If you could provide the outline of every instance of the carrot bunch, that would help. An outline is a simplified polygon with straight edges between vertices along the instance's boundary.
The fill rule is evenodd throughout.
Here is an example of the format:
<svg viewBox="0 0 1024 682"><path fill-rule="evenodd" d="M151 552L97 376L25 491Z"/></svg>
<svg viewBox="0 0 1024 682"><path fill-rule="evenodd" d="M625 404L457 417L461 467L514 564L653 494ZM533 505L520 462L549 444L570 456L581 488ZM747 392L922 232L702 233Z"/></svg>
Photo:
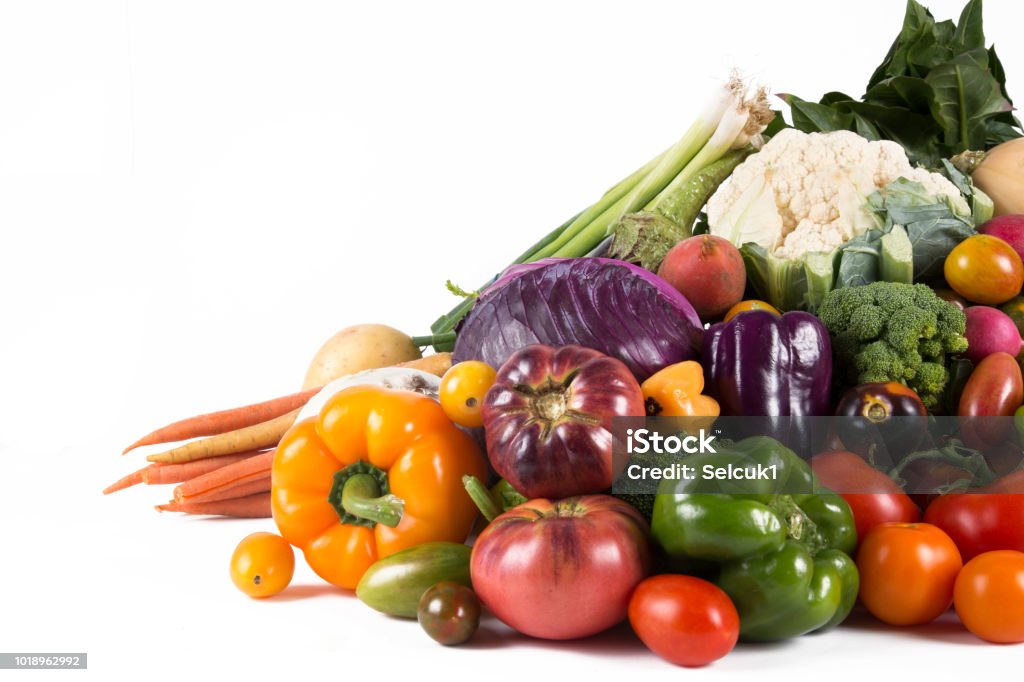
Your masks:
<svg viewBox="0 0 1024 682"><path fill-rule="evenodd" d="M189 441L147 458L151 463L131 473L104 489L104 495L139 484L176 484L171 502L155 507L160 511L169 511L253 518L270 517L271 470L274 448L295 420L301 407L318 392L318 388L259 403L197 416L170 424L148 434L125 449L125 453L140 446Z"/></svg>
<svg viewBox="0 0 1024 682"><path fill-rule="evenodd" d="M115 482L102 491L105 495L140 484L176 484L171 501L155 508L160 511L253 518L270 517L271 471L275 447L292 425L301 409L321 388L315 388L249 405L200 415L171 423L144 436L125 448L123 455L143 445L178 444L162 452L146 457L150 463ZM399 365L442 375L450 365L450 354L444 353Z"/></svg>

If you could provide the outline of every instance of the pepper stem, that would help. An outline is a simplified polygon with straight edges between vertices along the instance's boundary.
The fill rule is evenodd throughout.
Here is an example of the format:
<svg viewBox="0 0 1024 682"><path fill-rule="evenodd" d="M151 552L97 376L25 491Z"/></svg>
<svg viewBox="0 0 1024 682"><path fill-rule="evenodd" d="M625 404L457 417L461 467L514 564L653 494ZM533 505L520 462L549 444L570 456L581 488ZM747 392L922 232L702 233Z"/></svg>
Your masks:
<svg viewBox="0 0 1024 682"><path fill-rule="evenodd" d="M816 524L800 507L790 495L780 494L775 496L769 505L781 518L786 526L787 536L791 539L803 545L813 556L826 547L827 545Z"/></svg>
<svg viewBox="0 0 1024 682"><path fill-rule="evenodd" d="M343 524L360 525L373 528L377 523L390 527L396 527L401 520L404 509L404 500L390 493L386 472L366 462L359 461L337 472L328 499Z"/></svg>

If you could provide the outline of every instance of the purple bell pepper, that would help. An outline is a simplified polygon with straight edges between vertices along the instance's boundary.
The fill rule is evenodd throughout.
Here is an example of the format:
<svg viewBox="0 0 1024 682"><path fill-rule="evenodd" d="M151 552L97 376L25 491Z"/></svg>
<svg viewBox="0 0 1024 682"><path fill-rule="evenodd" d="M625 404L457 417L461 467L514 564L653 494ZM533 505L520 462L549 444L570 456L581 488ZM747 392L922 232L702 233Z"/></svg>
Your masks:
<svg viewBox="0 0 1024 682"><path fill-rule="evenodd" d="M729 321L712 325L704 334L702 358L705 374L706 392L718 401L723 416L765 416L776 417L829 415L832 372L832 356L829 335L823 324L814 316L805 312L788 312L781 316L762 310L743 312Z"/></svg>

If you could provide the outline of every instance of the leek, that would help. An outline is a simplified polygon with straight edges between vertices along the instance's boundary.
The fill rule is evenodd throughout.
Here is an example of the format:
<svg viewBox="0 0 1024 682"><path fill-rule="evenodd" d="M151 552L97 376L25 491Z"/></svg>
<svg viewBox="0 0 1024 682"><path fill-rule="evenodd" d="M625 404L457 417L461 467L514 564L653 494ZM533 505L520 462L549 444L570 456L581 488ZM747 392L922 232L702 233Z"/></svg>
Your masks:
<svg viewBox="0 0 1024 682"><path fill-rule="evenodd" d="M714 165L735 150L746 148L757 140L774 116L768 105L766 94L762 88L749 97L746 85L735 75L716 92L699 117L674 145L610 189L595 203L544 237L517 258L514 264L527 263L549 257L581 257L603 250L623 217L641 211L660 211L668 217L695 216L707 198L706 188L710 178L715 178L715 187L735 168L734 155L724 164ZM468 297L431 326L434 336L417 337L417 343L422 346L431 345L438 351L450 350L453 345L453 331L475 303L475 297ZM693 223L682 226L687 235ZM494 282L492 278L479 292ZM715 173L705 171L713 166Z"/></svg>

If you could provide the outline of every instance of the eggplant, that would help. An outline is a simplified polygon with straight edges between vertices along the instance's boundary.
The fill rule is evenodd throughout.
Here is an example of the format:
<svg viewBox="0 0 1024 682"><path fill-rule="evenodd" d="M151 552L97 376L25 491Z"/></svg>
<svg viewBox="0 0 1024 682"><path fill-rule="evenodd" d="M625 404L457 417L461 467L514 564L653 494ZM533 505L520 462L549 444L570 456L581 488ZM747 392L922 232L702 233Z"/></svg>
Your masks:
<svg viewBox="0 0 1024 682"><path fill-rule="evenodd" d="M814 315L799 311L788 312L781 316L765 310L751 310L740 314L729 321L713 324L704 334L702 358L705 375L705 392L717 400L725 417L764 417L768 419L726 420L722 421L743 428L736 436L769 435L783 441L799 452L809 446L813 420L792 418L826 416L830 415L830 396L832 377L832 352L828 331Z"/></svg>

